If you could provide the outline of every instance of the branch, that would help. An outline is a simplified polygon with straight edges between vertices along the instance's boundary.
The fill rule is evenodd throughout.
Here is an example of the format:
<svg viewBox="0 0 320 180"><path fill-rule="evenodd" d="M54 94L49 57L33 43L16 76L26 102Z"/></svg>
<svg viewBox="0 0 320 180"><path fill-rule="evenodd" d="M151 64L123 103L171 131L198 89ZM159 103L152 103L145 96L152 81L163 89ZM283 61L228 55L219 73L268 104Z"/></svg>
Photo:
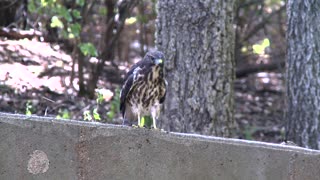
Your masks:
<svg viewBox="0 0 320 180"><path fill-rule="evenodd" d="M2 27L4 28L0 28L0 37L6 37L10 39L16 39L14 40L22 39L26 38L30 40L31 39L35 37L39 38L43 36L43 35L40 31L32 30L23 30L13 29Z"/></svg>
<svg viewBox="0 0 320 180"><path fill-rule="evenodd" d="M236 78L240 78L248 76L250 74L265 71L273 71L282 68L286 67L285 66L285 61L280 61L282 62L275 62L268 64L263 64L251 66L243 68L237 69L236 72Z"/></svg>
<svg viewBox="0 0 320 180"><path fill-rule="evenodd" d="M5 6L1 7L0 6L0 10L1 10L9 8L18 2L18 0L14 0L16 1L13 1L9 4ZM10 2L8 1L3 1L6 2Z"/></svg>

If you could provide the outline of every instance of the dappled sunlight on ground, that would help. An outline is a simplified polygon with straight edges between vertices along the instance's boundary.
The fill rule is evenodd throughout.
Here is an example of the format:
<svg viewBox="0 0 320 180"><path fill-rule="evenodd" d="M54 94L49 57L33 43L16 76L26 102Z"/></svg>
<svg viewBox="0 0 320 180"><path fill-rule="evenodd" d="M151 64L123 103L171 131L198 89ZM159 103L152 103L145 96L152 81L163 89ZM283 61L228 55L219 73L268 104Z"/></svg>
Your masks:
<svg viewBox="0 0 320 180"><path fill-rule="evenodd" d="M67 74L71 69L71 57L61 51L57 51L51 48L50 44L41 42L26 40L14 41L8 40L6 41L0 41L0 45L3 50L4 55L1 59L4 61L0 61L1 68L0 69L0 79L2 84L9 86L15 89L21 90L26 89L33 89L31 88L39 89L43 86L47 87L51 90L61 94L65 92L67 88L62 84L64 76L49 77L53 74L48 74L47 76L43 76L39 77L41 73L44 73L53 67L61 67Z"/></svg>
<svg viewBox="0 0 320 180"><path fill-rule="evenodd" d="M253 74L245 78L237 79L235 83L236 88L235 93L235 99L236 103L235 118L238 126L242 133L240 138L274 142L281 142L284 137L284 128L285 122L283 121L284 115L284 84L282 74L278 73L263 72L261 73Z"/></svg>
<svg viewBox="0 0 320 180"><path fill-rule="evenodd" d="M0 39L0 111L18 113L25 113L27 103L31 104L33 113L38 115L55 116L66 110L70 114L71 118L78 119L83 119L83 111L90 110L97 106L96 100L91 100L77 96L78 84L78 79L76 75L72 82L70 82L70 77L72 69L72 61L71 56L67 54L57 45L50 45L49 43L26 40L13 41ZM104 98L106 102L100 105L100 111L105 114L108 108L108 104L111 100L113 96L113 92L105 87L112 87L105 84L108 82L100 80L98 86L104 88L108 97ZM77 67L74 72L77 73ZM119 123L118 121L113 123Z"/></svg>
<svg viewBox="0 0 320 180"><path fill-rule="evenodd" d="M26 66L19 63L13 63L11 64L1 64L0 75L0 81L5 85L12 87L16 89L30 89L34 88L39 89L43 84L45 80L39 79L36 74L35 74Z"/></svg>

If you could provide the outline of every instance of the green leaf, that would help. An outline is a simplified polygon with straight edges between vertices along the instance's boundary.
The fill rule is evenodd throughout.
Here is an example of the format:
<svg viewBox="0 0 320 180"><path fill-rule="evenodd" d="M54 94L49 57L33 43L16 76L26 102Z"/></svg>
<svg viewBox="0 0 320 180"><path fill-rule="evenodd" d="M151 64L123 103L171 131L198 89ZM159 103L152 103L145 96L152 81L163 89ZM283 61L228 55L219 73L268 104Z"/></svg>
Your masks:
<svg viewBox="0 0 320 180"><path fill-rule="evenodd" d="M268 38L265 38L262 43L262 46L265 47L265 48L270 46L270 42Z"/></svg>
<svg viewBox="0 0 320 180"><path fill-rule="evenodd" d="M75 37L76 36L72 33L68 33L68 39L74 39Z"/></svg>
<svg viewBox="0 0 320 180"><path fill-rule="evenodd" d="M48 1L44 0L41 0L41 6L44 7L48 5Z"/></svg>
<svg viewBox="0 0 320 180"><path fill-rule="evenodd" d="M107 8L105 7L100 7L98 11L100 15L105 16L107 13Z"/></svg>
<svg viewBox="0 0 320 180"><path fill-rule="evenodd" d="M255 131L255 128L247 125L245 128L244 133L245 139L250 140L254 139L253 138L253 135Z"/></svg>
<svg viewBox="0 0 320 180"><path fill-rule="evenodd" d="M137 18L135 17L129 17L131 18L127 18L125 21L125 24L131 25L137 22Z"/></svg>
<svg viewBox="0 0 320 180"><path fill-rule="evenodd" d="M115 96L113 102L111 102L115 105L117 112L120 108L120 90L118 87L115 91Z"/></svg>
<svg viewBox="0 0 320 180"><path fill-rule="evenodd" d="M83 112L84 120L88 121L92 121L92 119L93 119L89 110L87 110Z"/></svg>
<svg viewBox="0 0 320 180"><path fill-rule="evenodd" d="M107 115L109 119L113 119L115 115L116 114L112 111L109 111L107 114Z"/></svg>
<svg viewBox="0 0 320 180"><path fill-rule="evenodd" d="M85 1L86 0L76 0L76 4L82 7L84 5Z"/></svg>
<svg viewBox="0 0 320 180"><path fill-rule="evenodd" d="M32 107L33 109L31 101L27 101L26 106L26 110L25 114L28 115L32 115Z"/></svg>
<svg viewBox="0 0 320 180"><path fill-rule="evenodd" d="M42 7L51 6L55 3L56 3L56 0L41 0L40 2Z"/></svg>
<svg viewBox="0 0 320 180"><path fill-rule="evenodd" d="M265 3L265 4L269 6L274 5L279 5L283 2L284 4L284 1L282 0L266 0Z"/></svg>
<svg viewBox="0 0 320 180"><path fill-rule="evenodd" d="M67 20L67 22L72 22L73 19L70 13L66 7L61 5L57 5L56 9L59 16L60 16Z"/></svg>
<svg viewBox="0 0 320 180"><path fill-rule="evenodd" d="M255 54L264 54L265 49L270 46L270 42L268 38L265 38L262 42L261 44L254 44L252 47Z"/></svg>
<svg viewBox="0 0 320 180"><path fill-rule="evenodd" d="M63 37L64 38L68 38L69 37L69 33L65 30L63 29L61 32L61 33Z"/></svg>
<svg viewBox="0 0 320 180"><path fill-rule="evenodd" d="M79 23L73 23L75 24L70 24L69 29L68 27L68 32L72 33L72 35L73 33L75 37L79 37L80 36L81 26Z"/></svg>
<svg viewBox="0 0 320 180"><path fill-rule="evenodd" d="M79 47L82 53L86 56L91 56L95 57L98 56L97 50L96 50L95 46L91 43L80 43L78 47Z"/></svg>
<svg viewBox="0 0 320 180"><path fill-rule="evenodd" d="M66 109L63 110L63 112L60 108L59 110L59 114L55 117L58 119L70 119L71 116L69 111Z"/></svg>
<svg viewBox="0 0 320 180"><path fill-rule="evenodd" d="M66 109L65 109L62 114L62 118L65 119L70 119L70 112Z"/></svg>
<svg viewBox="0 0 320 180"><path fill-rule="evenodd" d="M151 126L153 123L151 116L143 116L141 119L141 120L140 124L141 122L140 126L145 127L143 126L150 128L151 128Z"/></svg>
<svg viewBox="0 0 320 180"><path fill-rule="evenodd" d="M98 108L95 108L93 111L93 115L94 119L100 121L101 120L100 116L98 112Z"/></svg>
<svg viewBox="0 0 320 180"><path fill-rule="evenodd" d="M32 13L36 12L36 7L34 1L30 1L28 4L28 11Z"/></svg>
<svg viewBox="0 0 320 180"><path fill-rule="evenodd" d="M77 19L81 19L81 15L80 11L76 10L77 9L73 9L72 12L73 17Z"/></svg>
<svg viewBox="0 0 320 180"><path fill-rule="evenodd" d="M104 100L104 97L103 92L102 94L99 90L97 94L97 99L96 100L97 104L101 104Z"/></svg>
<svg viewBox="0 0 320 180"><path fill-rule="evenodd" d="M64 26L62 22L57 16L53 16L51 19L51 23L50 26L54 28L55 27L63 28Z"/></svg>
<svg viewBox="0 0 320 180"><path fill-rule="evenodd" d="M138 21L145 24L146 23L148 22L148 17L145 15L138 15L137 18Z"/></svg>
<svg viewBox="0 0 320 180"><path fill-rule="evenodd" d="M70 24L68 28L67 29L68 33L69 31L68 38L72 39L73 38L78 37L80 36L81 26L79 23L74 23L76 24Z"/></svg>
<svg viewBox="0 0 320 180"><path fill-rule="evenodd" d="M27 109L26 114L28 116L32 115L32 113L29 109L28 111Z"/></svg>

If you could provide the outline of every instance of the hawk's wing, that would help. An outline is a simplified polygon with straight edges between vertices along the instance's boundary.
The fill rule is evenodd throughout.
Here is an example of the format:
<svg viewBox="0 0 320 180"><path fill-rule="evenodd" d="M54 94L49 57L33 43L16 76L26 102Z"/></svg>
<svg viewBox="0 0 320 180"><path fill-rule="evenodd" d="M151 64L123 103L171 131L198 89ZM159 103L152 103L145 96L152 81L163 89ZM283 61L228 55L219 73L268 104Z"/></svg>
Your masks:
<svg viewBox="0 0 320 180"><path fill-rule="evenodd" d="M161 97L159 101L161 105L165 100L165 99L167 91L166 92L167 86L167 81L165 80L163 80L166 88L165 87L165 92L163 96L164 97Z"/></svg>
<svg viewBox="0 0 320 180"><path fill-rule="evenodd" d="M125 108L125 103L127 96L132 88L133 88L134 82L135 69L136 70L138 68L142 69L145 65L144 61L142 60L138 62L131 67L125 78L125 82L121 90L120 95L120 110L122 114L123 118L124 117L126 109Z"/></svg>
<svg viewBox="0 0 320 180"><path fill-rule="evenodd" d="M136 69L136 68L140 67L138 68L143 68L145 66L145 62L146 61L142 60L138 62L131 67L125 78L125 80L126 82L129 77L130 76L134 74L134 72Z"/></svg>
<svg viewBox="0 0 320 180"><path fill-rule="evenodd" d="M125 83L122 88L120 94L120 110L122 114L123 118L125 114L125 104L126 98L131 88L133 83L134 75L132 74L128 76L125 82Z"/></svg>

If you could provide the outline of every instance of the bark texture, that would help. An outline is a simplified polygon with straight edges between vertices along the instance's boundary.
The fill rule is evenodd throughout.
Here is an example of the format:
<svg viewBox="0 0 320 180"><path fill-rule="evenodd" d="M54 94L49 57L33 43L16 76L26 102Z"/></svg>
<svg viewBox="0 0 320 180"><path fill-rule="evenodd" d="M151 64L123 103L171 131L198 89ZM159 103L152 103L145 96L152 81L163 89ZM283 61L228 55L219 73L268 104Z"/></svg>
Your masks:
<svg viewBox="0 0 320 180"><path fill-rule="evenodd" d="M197 133L220 136L231 136L234 121L233 112L233 103L234 57L233 58L234 43L233 12L234 0L197 0L193 1L185 0L159 0L157 5L158 15L156 25L156 44L158 49L164 52L166 56L165 69L165 75L168 82L167 93L163 111L159 123L163 129L170 131Z"/></svg>
<svg viewBox="0 0 320 180"><path fill-rule="evenodd" d="M287 6L288 19L287 42L287 111L286 115L287 125L287 139L292 141L301 146L315 149L319 149L319 130L320 108L320 1L316 0L289 0Z"/></svg>

